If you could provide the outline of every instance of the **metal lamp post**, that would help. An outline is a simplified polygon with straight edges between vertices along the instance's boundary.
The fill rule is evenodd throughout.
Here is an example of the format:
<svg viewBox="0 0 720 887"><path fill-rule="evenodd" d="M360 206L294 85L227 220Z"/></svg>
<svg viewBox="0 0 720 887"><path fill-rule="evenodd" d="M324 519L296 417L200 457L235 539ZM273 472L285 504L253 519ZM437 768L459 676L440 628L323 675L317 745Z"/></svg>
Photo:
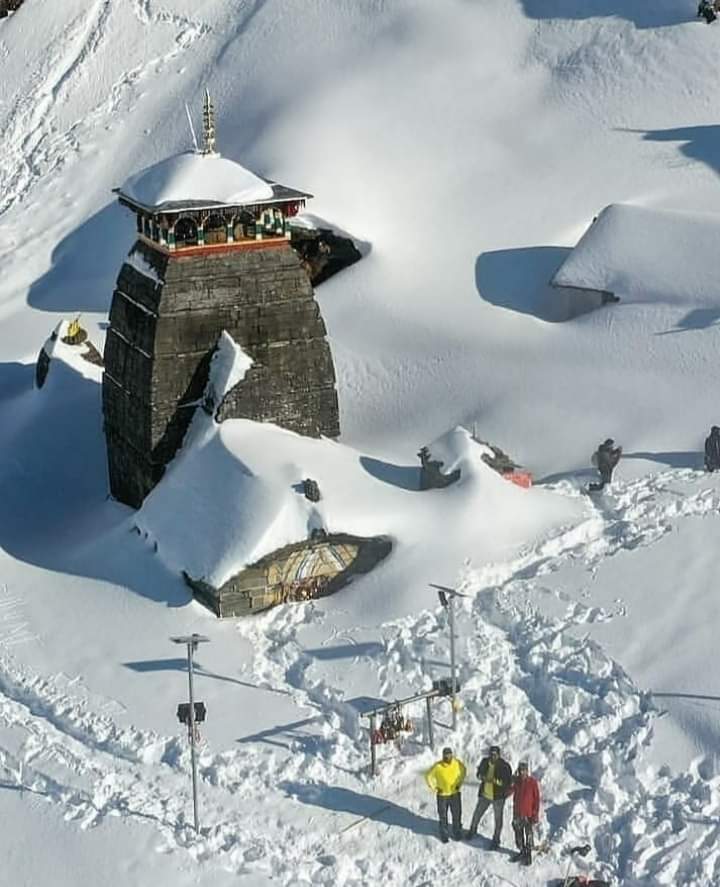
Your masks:
<svg viewBox="0 0 720 887"><path fill-rule="evenodd" d="M189 636L171 637L171 642L187 645L187 651L189 687L189 706L181 704L178 708L178 717L182 723L187 723L191 755L193 806L195 831L199 832L199 824L197 786L197 772L195 748L196 737L195 728L196 720L201 721L205 718L205 707L203 703L195 703L193 695L193 654L201 642L210 642L208 638L195 633Z"/></svg>
<svg viewBox="0 0 720 887"><path fill-rule="evenodd" d="M455 652L455 630L454 601L456 597L465 597L467 596L451 588L445 586L429 583L430 586L438 591L438 597L443 608L448 611L450 636L451 691L452 725L454 731L457 727L457 710L456 695L458 687Z"/></svg>

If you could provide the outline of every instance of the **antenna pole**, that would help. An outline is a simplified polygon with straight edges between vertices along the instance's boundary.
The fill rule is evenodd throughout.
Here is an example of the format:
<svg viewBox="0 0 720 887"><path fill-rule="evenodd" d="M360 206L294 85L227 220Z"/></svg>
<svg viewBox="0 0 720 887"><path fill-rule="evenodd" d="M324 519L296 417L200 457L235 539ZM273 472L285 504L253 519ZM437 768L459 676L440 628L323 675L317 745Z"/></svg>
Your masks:
<svg viewBox="0 0 720 887"><path fill-rule="evenodd" d="M185 108L187 117L191 133L195 152L199 152L199 148L189 108L186 101Z"/></svg>

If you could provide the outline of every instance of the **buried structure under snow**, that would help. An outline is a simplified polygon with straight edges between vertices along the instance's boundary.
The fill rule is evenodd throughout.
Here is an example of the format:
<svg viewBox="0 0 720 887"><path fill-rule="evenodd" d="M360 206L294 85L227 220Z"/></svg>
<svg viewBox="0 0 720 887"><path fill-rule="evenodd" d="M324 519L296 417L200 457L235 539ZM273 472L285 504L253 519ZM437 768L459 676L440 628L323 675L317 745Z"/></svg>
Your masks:
<svg viewBox="0 0 720 887"><path fill-rule="evenodd" d="M508 481L527 489L532 486L533 477L531 472L516 463L503 451L499 447L484 441L479 440L473 436L472 440L488 451L481 454L482 461ZM448 473L443 472L444 461L434 458L429 447L423 446L417 454L421 462L420 485L420 490L427 490L447 487L459 480L461 475L460 467Z"/></svg>
<svg viewBox="0 0 720 887"><path fill-rule="evenodd" d="M533 477L531 472L516 463L503 451L498 447L486 442L478 441L491 450L493 455L483 454L482 458L485 463L494 470L501 474L503 478L524 488L528 488L532 486Z"/></svg>
<svg viewBox="0 0 720 887"><path fill-rule="evenodd" d="M242 570L217 589L201 579L196 579L183 572L183 576L193 592L194 597L220 617L242 616L261 611L281 603L304 601L329 595L348 584L354 575L367 573L390 553L392 545L387 537L381 536L365 538L343 533L330 534L317 533L310 539L285 546L269 554Z"/></svg>

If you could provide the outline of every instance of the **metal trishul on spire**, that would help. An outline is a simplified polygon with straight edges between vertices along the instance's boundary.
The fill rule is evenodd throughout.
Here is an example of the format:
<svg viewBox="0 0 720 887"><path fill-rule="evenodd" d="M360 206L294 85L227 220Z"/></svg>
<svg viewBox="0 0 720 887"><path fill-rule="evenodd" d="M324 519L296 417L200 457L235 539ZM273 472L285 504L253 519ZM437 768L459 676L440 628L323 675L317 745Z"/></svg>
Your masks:
<svg viewBox="0 0 720 887"><path fill-rule="evenodd" d="M203 109L204 142L201 154L211 155L216 153L215 148L215 114L209 91L205 89Z"/></svg>

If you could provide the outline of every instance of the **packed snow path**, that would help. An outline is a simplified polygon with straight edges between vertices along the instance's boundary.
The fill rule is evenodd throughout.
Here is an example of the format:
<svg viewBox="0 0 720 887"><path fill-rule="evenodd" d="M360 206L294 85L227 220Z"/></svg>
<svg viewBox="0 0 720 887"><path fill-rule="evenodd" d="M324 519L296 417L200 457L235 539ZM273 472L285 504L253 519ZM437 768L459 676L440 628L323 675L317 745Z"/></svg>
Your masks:
<svg viewBox="0 0 720 887"><path fill-rule="evenodd" d="M370 883L425 886L444 880L456 884L531 884L539 877L558 877L565 864L562 847L587 841L593 845L592 866L622 883L704 885L720 880L720 851L717 847L720 781L702 761L677 774L646 762L657 709L648 695L581 628L623 616L623 606L611 610L567 598L561 616L544 618L538 609L559 570L574 562L596 571L616 553L653 545L682 521L702 517L717 521L720 493L714 479L692 470L674 470L616 485L611 493L587 503L585 520L533 545L513 561L466 570L461 588L468 594L458 613L464 706L456 737L441 726L450 714L436 708L436 747L451 741L473 771L490 740L500 744L511 762L527 756L541 781L545 801L542 828L550 849L537 857L532 876L512 865L505 854L490 854L484 842L443 847L437 842L434 803L420 778L438 752L422 747L421 710L417 714L418 737L379 750L380 772L374 781L367 774L367 736L342 680L329 683L321 661L307 653L304 635L318 628L328 629L333 619L333 601L284 607L236 624L239 633L254 643L254 657L243 676L261 687L287 694L309 717L244 739L239 749L216 752L204 746L200 758L205 829L199 838L191 830L187 746L183 736L165 737L117 724L96 700L78 695L66 681L32 675L7 655L0 662L0 759L5 769L5 783L43 797L82 829L98 825L108 816L132 817L158 829L158 850L184 849L195 858L247 877L250 884L266 878L283 885L336 884L357 887ZM360 644L346 681L361 672L379 697L391 699L408 686L423 688L446 659L446 615L439 608L379 626L376 644ZM475 781L470 777L464 796L466 823L474 803ZM554 487L566 495L583 495L570 482L560 482ZM351 629L342 636L357 644Z"/></svg>

